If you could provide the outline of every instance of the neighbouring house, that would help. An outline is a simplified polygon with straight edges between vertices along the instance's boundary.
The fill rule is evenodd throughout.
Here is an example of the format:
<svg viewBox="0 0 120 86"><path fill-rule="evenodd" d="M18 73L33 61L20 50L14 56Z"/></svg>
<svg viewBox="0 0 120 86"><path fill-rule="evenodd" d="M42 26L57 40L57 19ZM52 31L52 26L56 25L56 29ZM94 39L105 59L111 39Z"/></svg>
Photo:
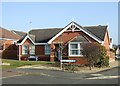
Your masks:
<svg viewBox="0 0 120 86"><path fill-rule="evenodd" d="M0 58L13 59L17 59L18 55L17 57L17 46L16 45L17 41L21 39L21 35L20 37L19 35L12 32L4 28L0 27Z"/></svg>
<svg viewBox="0 0 120 86"><path fill-rule="evenodd" d="M89 43L96 42L104 46L109 53L110 47L110 40L108 31L108 27L107 25L89 26L82 27L82 26L73 21L63 28L53 28L41 29L39 28L30 30L28 33L17 42L19 48L18 49L18 55L19 60L26 60L31 56L39 57L38 58L38 60L43 61L52 61L50 62L58 61L60 60L60 56L62 55L62 59L76 60L75 64L83 64L87 63L87 61L85 57L81 54L81 43ZM112 56L111 58L113 59ZM61 50L62 48L62 52Z"/></svg>
<svg viewBox="0 0 120 86"><path fill-rule="evenodd" d="M15 34L20 36L20 38L21 38L26 35L26 32L18 31L14 30L10 31L13 32Z"/></svg>
<svg viewBox="0 0 120 86"><path fill-rule="evenodd" d="M118 45L116 49L116 55L120 55L120 45Z"/></svg>

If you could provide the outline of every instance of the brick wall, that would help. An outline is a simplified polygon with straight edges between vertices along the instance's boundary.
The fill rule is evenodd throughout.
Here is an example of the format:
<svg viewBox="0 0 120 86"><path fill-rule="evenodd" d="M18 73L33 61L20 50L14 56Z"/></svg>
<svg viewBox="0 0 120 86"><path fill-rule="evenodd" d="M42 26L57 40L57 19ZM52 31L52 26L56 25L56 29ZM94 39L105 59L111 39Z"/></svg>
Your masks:
<svg viewBox="0 0 120 86"><path fill-rule="evenodd" d="M62 40L63 44L65 44L70 41L77 36L81 36L80 35L84 36L87 40L92 42L96 42L96 41L84 33L82 32L65 32L60 36L58 36L54 41L53 39L53 43L56 43Z"/></svg>
<svg viewBox="0 0 120 86"><path fill-rule="evenodd" d="M5 40L4 43L2 53L2 58L7 59L17 59L17 47L14 43L13 45L13 40Z"/></svg>
<svg viewBox="0 0 120 86"><path fill-rule="evenodd" d="M82 32L65 32L60 36L58 37L52 42L53 44L61 41L62 40L64 46L65 46L63 50L63 56L62 54L63 59L70 59L75 60L77 61L73 64L87 64L87 62L86 58L82 57L69 57L68 54L68 42L75 38L76 36L80 36L81 35L86 38L87 41L88 39L88 42L96 42L96 41L84 33ZM52 56L52 58L53 58L53 57Z"/></svg>
<svg viewBox="0 0 120 86"><path fill-rule="evenodd" d="M46 45L36 45L35 47L35 51L36 55L45 55L45 53L44 50L45 52L44 48L45 50L44 46Z"/></svg>
<svg viewBox="0 0 120 86"><path fill-rule="evenodd" d="M43 61L50 61L50 55L45 55L45 45L36 45L35 48L35 52L38 57L38 60Z"/></svg>
<svg viewBox="0 0 120 86"><path fill-rule="evenodd" d="M109 37L108 32L106 32L103 45L108 51L110 48L110 41Z"/></svg>
<svg viewBox="0 0 120 86"><path fill-rule="evenodd" d="M18 59L20 57L21 60L28 60L26 59L30 56L28 55L22 55L23 50L22 52L22 46L27 44L29 47L32 42L28 39L26 39L24 43L22 44L24 45L20 45L18 49L18 50L20 54L19 56L18 54ZM20 52L19 50L20 47Z"/></svg>
<svg viewBox="0 0 120 86"><path fill-rule="evenodd" d="M45 50L45 45L35 45L35 55L38 56L38 60L43 61L50 61L50 55L45 55L45 54L44 50L45 52L44 48ZM21 60L27 60L27 58L31 55L22 55L22 45L20 47L20 56ZM23 44L24 46L26 44L30 46L31 42L32 43L28 38ZM30 52L30 51L29 50L29 52Z"/></svg>

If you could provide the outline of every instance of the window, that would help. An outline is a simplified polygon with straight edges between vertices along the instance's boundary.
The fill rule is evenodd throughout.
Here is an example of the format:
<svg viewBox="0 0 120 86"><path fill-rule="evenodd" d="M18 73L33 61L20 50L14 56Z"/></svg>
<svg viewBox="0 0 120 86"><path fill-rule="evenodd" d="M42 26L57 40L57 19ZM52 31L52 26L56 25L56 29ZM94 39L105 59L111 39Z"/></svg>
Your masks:
<svg viewBox="0 0 120 86"><path fill-rule="evenodd" d="M50 53L50 45L45 45L45 55L49 55Z"/></svg>
<svg viewBox="0 0 120 86"><path fill-rule="evenodd" d="M30 45L30 55L35 55L35 46L34 45Z"/></svg>
<svg viewBox="0 0 120 86"><path fill-rule="evenodd" d="M69 45L69 56L80 56L81 55L81 51L80 53L81 50L80 48L80 44L81 43L77 42L72 43L72 41Z"/></svg>
<svg viewBox="0 0 120 86"><path fill-rule="evenodd" d="M28 54L28 45L23 45L22 48L22 53L23 55Z"/></svg>

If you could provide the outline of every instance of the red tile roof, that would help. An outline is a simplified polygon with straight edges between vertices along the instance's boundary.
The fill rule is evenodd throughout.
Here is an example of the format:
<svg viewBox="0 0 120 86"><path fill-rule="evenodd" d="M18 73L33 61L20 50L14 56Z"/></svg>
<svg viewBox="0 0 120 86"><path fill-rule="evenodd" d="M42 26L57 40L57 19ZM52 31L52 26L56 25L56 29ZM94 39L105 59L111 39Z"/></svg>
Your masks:
<svg viewBox="0 0 120 86"><path fill-rule="evenodd" d="M4 28L0 27L0 38L4 38L13 39L17 39L17 40L21 38L19 35L15 34L12 32Z"/></svg>

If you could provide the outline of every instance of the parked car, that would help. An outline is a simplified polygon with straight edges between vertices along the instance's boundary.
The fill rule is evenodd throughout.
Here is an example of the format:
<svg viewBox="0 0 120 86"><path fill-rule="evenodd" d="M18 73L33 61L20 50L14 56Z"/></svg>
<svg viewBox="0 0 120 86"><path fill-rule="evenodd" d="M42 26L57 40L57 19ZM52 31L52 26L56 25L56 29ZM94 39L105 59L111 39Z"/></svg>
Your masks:
<svg viewBox="0 0 120 86"><path fill-rule="evenodd" d="M117 59L120 59L120 54L118 54L114 57Z"/></svg>
<svg viewBox="0 0 120 86"><path fill-rule="evenodd" d="M32 56L32 55L28 57L28 60L31 61L38 61L38 57L36 56Z"/></svg>

